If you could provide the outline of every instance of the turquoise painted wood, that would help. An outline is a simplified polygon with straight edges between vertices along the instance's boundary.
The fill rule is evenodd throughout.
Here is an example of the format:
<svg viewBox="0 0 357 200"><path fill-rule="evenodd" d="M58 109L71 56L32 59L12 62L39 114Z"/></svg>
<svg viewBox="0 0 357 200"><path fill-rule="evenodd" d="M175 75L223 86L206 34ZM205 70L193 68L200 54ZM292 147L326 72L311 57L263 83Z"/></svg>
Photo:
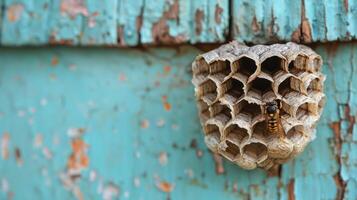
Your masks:
<svg viewBox="0 0 357 200"><path fill-rule="evenodd" d="M236 166L224 161L223 166L225 173L216 174L216 163L203 143L203 135L198 120L191 81L190 62L201 51L191 46L181 46L177 48L151 48L143 50L128 49L80 48L0 48L0 153L0 178L1 182L0 199L195 199L356 199L357 173L357 131L355 122L357 110L356 92L357 62L357 43L320 44L314 47L324 60L323 70L327 75L325 90L327 94L327 104L317 131L317 138L312 142L301 156L283 166L280 174L269 176L262 170L245 171Z"/></svg>
<svg viewBox="0 0 357 200"><path fill-rule="evenodd" d="M232 5L233 23L232 27L234 38L242 42L259 43L269 43L279 41L291 41L309 43L318 41L322 42L331 41L346 41L355 40L357 36L357 2L353 0L319 0L315 1L307 0L294 1L282 0L232 0Z"/></svg>
<svg viewBox="0 0 357 200"><path fill-rule="evenodd" d="M43 0L1 0L0 39L0 43L7 46L16 45L40 45L51 44L93 46L128 46L164 44L168 45L188 43L194 44L199 43L217 43L235 39L242 42L255 43L270 43L280 41L292 41L305 43L333 41L346 41L355 40L357 36L357 2L353 0L319 0L315 1L301 0L296 1L280 0L204 0L197 1L181 0L158 0L153 3L147 0L130 1L126 0L106 0L102 1L86 0L61 0L57 1Z"/></svg>
<svg viewBox="0 0 357 200"><path fill-rule="evenodd" d="M9 46L14 45L35 45L54 44L77 45L104 45L135 46L141 44L172 44L185 43L220 42L225 41L228 33L228 0L208 0L198 1L176 0L159 0L154 3L150 1L140 0L136 1L120 0L108 0L102 1L86 0L62 0L58 1L42 0L2 0L0 5L3 19L0 21L1 29L1 44Z"/></svg>

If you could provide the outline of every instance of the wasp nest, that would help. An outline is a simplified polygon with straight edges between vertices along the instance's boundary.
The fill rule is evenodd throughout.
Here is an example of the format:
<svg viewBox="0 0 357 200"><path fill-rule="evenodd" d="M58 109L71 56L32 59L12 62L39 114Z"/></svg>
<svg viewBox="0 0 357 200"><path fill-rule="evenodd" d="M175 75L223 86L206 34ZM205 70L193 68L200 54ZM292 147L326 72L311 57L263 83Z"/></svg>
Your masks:
<svg viewBox="0 0 357 200"><path fill-rule="evenodd" d="M285 162L302 152L307 144L314 138L317 121L319 120L325 100L325 96L323 92L324 75L320 72L322 63L321 57L308 47L291 43L270 45L272 46L259 45L251 47L241 45L236 42L232 42L197 57L192 65L193 73L193 82L199 110L199 114L205 135L205 142L212 151L221 155L245 169L263 168L267 170L274 166ZM274 105L282 105L275 108L275 118L270 119L267 113L267 106L273 102L278 102ZM269 123L277 125L272 132L269 128Z"/></svg>

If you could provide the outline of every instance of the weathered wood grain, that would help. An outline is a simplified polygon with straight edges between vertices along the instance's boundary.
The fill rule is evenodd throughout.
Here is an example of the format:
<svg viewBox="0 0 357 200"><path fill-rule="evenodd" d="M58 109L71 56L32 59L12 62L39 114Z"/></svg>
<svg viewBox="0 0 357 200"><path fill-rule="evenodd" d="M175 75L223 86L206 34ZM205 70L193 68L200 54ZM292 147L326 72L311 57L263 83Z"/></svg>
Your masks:
<svg viewBox="0 0 357 200"><path fill-rule="evenodd" d="M242 42L259 43L271 43L277 41L292 41L306 43L332 41L349 41L357 38L357 5L356 1L346 1L323 0L314 1L304 0L294 1L278 0L274 1L268 0L260 1L236 0L232 0L233 5L232 9L233 19L233 30L234 38Z"/></svg>
<svg viewBox="0 0 357 200"><path fill-rule="evenodd" d="M0 6L4 7L3 13L4 18L1 22L1 44L9 46L12 45L40 45L49 44L72 45L108 45L131 46L157 44L170 44L216 42L221 42L226 41L228 32L228 13L229 9L228 4L228 0L211 0L197 1L175 0L161 0L153 2L145 0L134 1L120 0L91 1L79 0L63 0L57 1L43 0L39 1L31 0L2 0Z"/></svg>
<svg viewBox="0 0 357 200"><path fill-rule="evenodd" d="M279 173L274 176L269 176L261 170L245 171L234 165L223 161L224 174L216 174L215 162L203 141L201 129L197 115L191 79L190 64L199 51L192 47L181 47L176 50L168 48L153 48L145 50L125 49L77 48L0 48L0 178L1 182L0 199L42 199L99 199L113 195L113 200L118 196L122 199L163 199L169 197L173 199L287 199L355 199L357 178L356 120L357 106L355 86L357 74L357 43L316 45L316 50L324 59L323 71L327 76L325 87L327 103L316 133L317 137L298 158L284 165ZM81 162L72 159L72 155L83 157ZM168 186L172 186L171 192L166 193ZM71 169L74 176L68 176Z"/></svg>
<svg viewBox="0 0 357 200"><path fill-rule="evenodd" d="M38 1L32 0L2 0L0 3L3 8L0 39L2 45L43 45L48 44L130 46L145 45L195 43L214 43L228 41L232 39L236 39L241 42L256 43L269 43L281 41L292 41L304 43L332 41L346 41L355 40L357 36L357 1L343 1L325 0L311 1L301 0L297 1L277 0L252 1L244 0L209 0L197 1L175 0L160 0L153 3L146 0L133 1L123 0L88 1L82 0L64 0L58 1L42 0Z"/></svg>

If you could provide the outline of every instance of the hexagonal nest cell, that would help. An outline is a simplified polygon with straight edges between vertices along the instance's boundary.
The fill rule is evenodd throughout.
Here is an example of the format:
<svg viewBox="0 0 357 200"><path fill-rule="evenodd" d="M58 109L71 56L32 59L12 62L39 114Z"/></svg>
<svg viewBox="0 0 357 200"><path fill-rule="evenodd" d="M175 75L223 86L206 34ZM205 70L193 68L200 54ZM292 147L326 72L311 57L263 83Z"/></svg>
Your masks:
<svg viewBox="0 0 357 200"><path fill-rule="evenodd" d="M308 47L292 43L282 44L275 44L270 46L260 45L249 47L233 41L214 50L198 56L192 64L193 72L193 83L195 87L195 93L198 106L200 119L205 135L205 142L212 151L223 156L232 162L246 169L252 169L260 167L266 170L287 161L300 153L313 137L316 125L321 115L326 99L323 89L325 77L321 72L322 58ZM273 121L266 115L267 104L272 101L279 102L279 112ZM277 123L276 131L269 131L267 124Z"/></svg>

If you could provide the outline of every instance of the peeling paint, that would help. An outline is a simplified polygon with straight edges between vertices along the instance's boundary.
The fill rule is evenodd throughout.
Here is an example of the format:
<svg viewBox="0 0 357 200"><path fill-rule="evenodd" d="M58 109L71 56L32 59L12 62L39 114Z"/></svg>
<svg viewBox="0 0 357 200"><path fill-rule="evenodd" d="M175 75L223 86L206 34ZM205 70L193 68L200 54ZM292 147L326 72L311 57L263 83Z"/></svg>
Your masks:
<svg viewBox="0 0 357 200"><path fill-rule="evenodd" d="M204 16L204 14L202 10L198 9L197 9L195 13L195 21L196 27L195 29L196 35L200 35L202 31L202 23Z"/></svg>
<svg viewBox="0 0 357 200"><path fill-rule="evenodd" d="M167 152L160 152L159 157L158 159L161 166L163 166L167 165L168 161L168 157Z"/></svg>
<svg viewBox="0 0 357 200"><path fill-rule="evenodd" d="M177 36L173 37L170 33L169 27L167 23L167 20L176 20L178 23L179 17L179 1L175 0L168 10L164 12L162 17L155 23L153 24L152 29L152 33L153 41L158 44L175 44L180 43L186 40L184 35L180 34Z"/></svg>
<svg viewBox="0 0 357 200"><path fill-rule="evenodd" d="M9 157L9 146L10 136L8 132L4 132L2 136L1 143L1 151L2 159L7 160Z"/></svg>
<svg viewBox="0 0 357 200"><path fill-rule="evenodd" d="M7 8L7 19L10 20L8 21L13 23L19 20L23 11L24 11L24 6L21 4L13 4Z"/></svg>
<svg viewBox="0 0 357 200"><path fill-rule="evenodd" d="M215 11L215 21L218 25L219 24L221 23L221 19L223 11L223 9L218 5L220 4L216 4Z"/></svg>
<svg viewBox="0 0 357 200"><path fill-rule="evenodd" d="M84 0L61 0L61 2L60 9L62 13L66 13L67 14L73 19L78 15L80 14L86 16L88 16L88 11L85 5L84 4Z"/></svg>
<svg viewBox="0 0 357 200"><path fill-rule="evenodd" d="M119 196L120 189L119 188L117 185L111 182L107 183L104 187L102 192L102 196L103 200L110 200L117 199Z"/></svg>
<svg viewBox="0 0 357 200"><path fill-rule="evenodd" d="M185 47L177 51L170 48L151 48L143 50L130 49L66 48L0 48L0 58L7 67L1 68L0 79L0 109L1 153L6 145L10 155L8 160L0 159L2 170L1 180L7 180L5 184L6 192L0 192L0 199L6 199L8 195L16 199L38 198L69 199L103 199L103 195L115 199L138 199L142 198L163 199L169 197L173 199L221 198L228 199L290 199L317 199L354 198L356 185L355 127L356 105L354 88L356 68L356 43L335 43L333 44L319 44L315 46L325 61L323 69L327 75L326 84L327 100L324 114L318 126L315 140L301 156L283 166L278 176L271 176L259 170L248 172L223 162L221 158L212 158L199 133L201 129L196 113L191 86L174 87L172 81L176 81L176 76L189 82L192 76L185 70L189 68L189 61L200 51L192 47ZM84 166L80 172L68 169L67 164L74 153L78 156L75 162L81 163L76 148L72 148L72 143L79 138L78 149L83 149L90 162L79 165ZM15 147L20 149L24 163L21 168L16 166ZM61 62L56 68L42 67L49 66L54 54ZM163 94L172 106L171 112L166 112L163 106ZM51 81L48 77L49 73L57 73L58 81ZM164 168L160 163L160 153L166 154L168 162L161 158ZM121 72L127 77L125 82L118 81ZM69 70L70 63L76 65L76 71ZM35 123L30 127L27 122L32 117ZM350 74L345 81L339 81L345 74ZM3 142L5 131L8 131L8 139ZM150 92L144 92L148 85L152 86ZM154 85L157 78L160 82L160 87ZM155 173L162 179L152 179ZM111 183L115 184L115 188L107 187ZM42 55L40 63L36 55ZM147 129L141 129L141 121ZM50 113L51 119L46 118ZM161 182L168 183L167 187Z"/></svg>
<svg viewBox="0 0 357 200"><path fill-rule="evenodd" d="M162 181L156 184L157 188L163 192L168 193L172 192L174 188L174 187L171 183L164 181Z"/></svg>
<svg viewBox="0 0 357 200"><path fill-rule="evenodd" d="M295 194L294 189L295 191L294 184L294 179L291 179L288 184L288 199L291 200L295 200Z"/></svg>

